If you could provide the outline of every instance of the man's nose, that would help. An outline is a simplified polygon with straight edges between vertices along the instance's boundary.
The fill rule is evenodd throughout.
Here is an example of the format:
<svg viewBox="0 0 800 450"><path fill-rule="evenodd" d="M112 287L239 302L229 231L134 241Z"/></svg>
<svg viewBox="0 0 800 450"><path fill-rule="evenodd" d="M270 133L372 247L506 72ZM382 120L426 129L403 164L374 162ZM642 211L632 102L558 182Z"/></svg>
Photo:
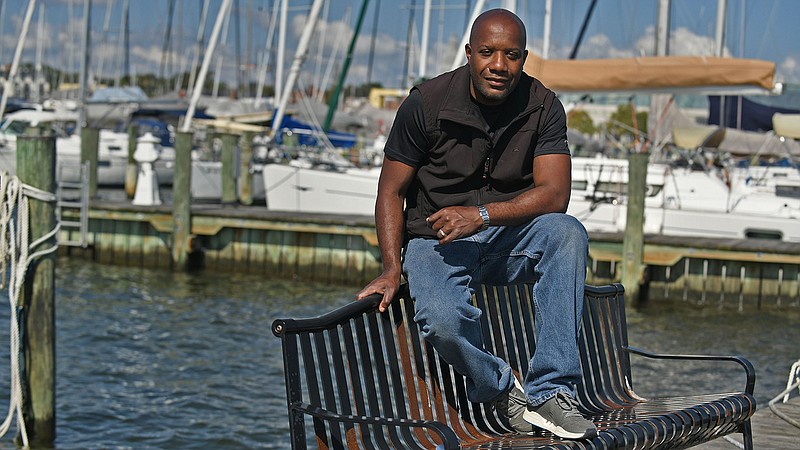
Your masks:
<svg viewBox="0 0 800 450"><path fill-rule="evenodd" d="M497 52L493 54L489 65L491 70L498 71L505 71L507 66L506 62L506 58L502 52Z"/></svg>

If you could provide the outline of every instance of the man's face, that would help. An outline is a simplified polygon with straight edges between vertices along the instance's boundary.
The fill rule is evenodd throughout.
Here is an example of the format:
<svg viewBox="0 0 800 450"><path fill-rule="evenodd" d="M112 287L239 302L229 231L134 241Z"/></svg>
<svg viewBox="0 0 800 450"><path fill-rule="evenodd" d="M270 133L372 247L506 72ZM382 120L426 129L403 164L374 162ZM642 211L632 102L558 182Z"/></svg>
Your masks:
<svg viewBox="0 0 800 450"><path fill-rule="evenodd" d="M527 55L521 35L521 30L514 21L501 18L497 20L485 20L475 30L470 39L470 43L466 45L466 51L470 72L471 81L470 90L474 98L479 102L486 105L497 105L503 103L518 84L522 74L525 59Z"/></svg>

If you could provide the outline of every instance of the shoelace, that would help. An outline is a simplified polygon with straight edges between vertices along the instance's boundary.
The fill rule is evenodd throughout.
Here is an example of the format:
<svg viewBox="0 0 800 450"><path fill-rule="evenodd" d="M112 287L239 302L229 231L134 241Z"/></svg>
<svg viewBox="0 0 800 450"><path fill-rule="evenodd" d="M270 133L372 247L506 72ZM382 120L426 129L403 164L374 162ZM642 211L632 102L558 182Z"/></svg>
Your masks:
<svg viewBox="0 0 800 450"><path fill-rule="evenodd" d="M577 417L582 417L578 411L578 404L577 400L563 393L559 392L556 397L556 402L559 407L564 411L564 416Z"/></svg>

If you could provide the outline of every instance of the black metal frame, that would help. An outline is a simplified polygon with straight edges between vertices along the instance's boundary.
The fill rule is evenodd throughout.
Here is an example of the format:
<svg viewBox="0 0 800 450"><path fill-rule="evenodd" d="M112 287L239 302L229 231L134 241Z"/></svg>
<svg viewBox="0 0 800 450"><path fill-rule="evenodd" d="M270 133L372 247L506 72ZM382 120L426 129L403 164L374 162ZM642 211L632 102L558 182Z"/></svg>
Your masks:
<svg viewBox="0 0 800 450"><path fill-rule="evenodd" d="M583 321L579 343L584 376L577 389L581 411L596 422L600 430L596 439L564 442L545 432L530 436L511 435L487 406L468 402L464 380L420 336L413 319L413 305L405 285L386 313L375 312L381 296L375 294L314 318L275 320L272 333L282 339L290 436L293 449L306 449L311 436L306 436L307 420L312 424L317 448L350 448L355 440L360 448L523 448L684 448L734 432L741 432L745 449L752 449L750 418L756 409L753 394L756 374L751 363L740 356L688 355L651 353L628 345L623 288L619 284L586 287ZM632 390L631 355L656 359L734 362L744 368L745 382L743 392L654 399L642 399ZM485 344L491 352L503 358L522 376L536 345L530 285L514 286L484 286L476 292L474 301L485 312L482 322Z"/></svg>

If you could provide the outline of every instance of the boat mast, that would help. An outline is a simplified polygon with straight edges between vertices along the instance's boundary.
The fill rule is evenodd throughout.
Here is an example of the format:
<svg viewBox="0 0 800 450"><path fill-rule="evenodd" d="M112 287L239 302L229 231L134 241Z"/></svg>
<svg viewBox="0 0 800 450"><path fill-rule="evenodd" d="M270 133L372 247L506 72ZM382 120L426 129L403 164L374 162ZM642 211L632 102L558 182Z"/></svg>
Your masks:
<svg viewBox="0 0 800 450"><path fill-rule="evenodd" d="M340 75L339 80L332 96L329 102L327 115L323 127L323 131L327 133L329 130L343 85L347 75L352 58L356 42L358 38L368 4L368 0L363 0L361 6L354 31L342 69Z"/></svg>
<svg viewBox="0 0 800 450"><path fill-rule="evenodd" d="M273 0L273 6L268 30L266 40L266 45L263 54L258 72L258 78L255 104L260 106L262 98L262 92L264 88L266 77L266 73L269 67L270 57L272 53L272 44L274 37L274 29L277 22L277 15L279 8L279 4L277 1Z"/></svg>
<svg viewBox="0 0 800 450"><path fill-rule="evenodd" d="M428 47L431 10L432 4L432 0L424 0L423 17L421 44L420 58L418 78L424 78L426 75L426 66Z"/></svg>
<svg viewBox="0 0 800 450"><path fill-rule="evenodd" d="M132 85L130 74L130 42L129 9L129 1L125 0L124 7L124 25L123 29L124 33L124 59L123 72L124 76L128 77L128 85Z"/></svg>
<svg viewBox="0 0 800 450"><path fill-rule="evenodd" d="M8 98L11 94L13 90L13 83L12 81L16 75L18 68L27 33L36 4L36 0L29 0L28 6L15 52L13 61L4 85L2 96L0 100L0 120L3 117L7 103Z"/></svg>
<svg viewBox="0 0 800 450"><path fill-rule="evenodd" d="M724 57L725 24L726 20L726 8L727 0L718 0L717 13L716 32L715 45L716 43L715 55L719 57Z"/></svg>
<svg viewBox="0 0 800 450"><path fill-rule="evenodd" d="M188 85L188 94L191 99L193 93L195 77L197 76L197 67L199 59L203 46L203 40L204 36L209 4L209 0L204 0L199 19L200 21L197 35L195 51L193 55L190 75L190 79Z"/></svg>
<svg viewBox="0 0 800 450"><path fill-rule="evenodd" d="M43 75L42 73L43 69L42 64L43 52L44 30L45 4L42 4L39 11L37 31L37 38L35 60L35 71L34 82L35 90L32 99L35 103L39 103L41 101L43 86Z"/></svg>
<svg viewBox="0 0 800 450"><path fill-rule="evenodd" d="M322 8L324 0L314 0L296 51L295 57L287 78L286 86L283 90L277 110L272 120L272 125L271 129L273 137L281 125L289 99L303 63L307 55L310 42Z"/></svg>
<svg viewBox="0 0 800 450"><path fill-rule="evenodd" d="M466 44L468 43L471 25L482 11L486 0L477 0L473 9L472 15L467 25L459 46L457 49L453 62L451 66L451 70L454 70L463 64L464 58L464 49Z"/></svg>
<svg viewBox="0 0 800 450"><path fill-rule="evenodd" d="M230 6L231 0L223 0L219 10L217 18L206 50L198 77L195 84L190 102L183 125L181 129L182 132L190 132L191 121L201 94L210 62L213 55L221 28Z"/></svg>
<svg viewBox="0 0 800 450"><path fill-rule="evenodd" d="M549 55L549 51L551 35L552 7L552 0L546 0L545 3L544 26L543 27L543 38L542 59L548 59Z"/></svg>
<svg viewBox="0 0 800 450"><path fill-rule="evenodd" d="M84 0L83 36L82 37L79 79L79 92L78 96L79 108L79 119L76 128L77 135L80 136L82 128L88 125L87 120L87 114L85 102L88 80L88 70L90 58L90 32L91 24L90 20L91 16L91 0Z"/></svg>
<svg viewBox="0 0 800 450"><path fill-rule="evenodd" d="M281 0L280 18L280 22L278 30L278 43L274 91L274 99L279 100L283 98L283 82L284 56L286 41L286 33L288 18L288 0Z"/></svg>

